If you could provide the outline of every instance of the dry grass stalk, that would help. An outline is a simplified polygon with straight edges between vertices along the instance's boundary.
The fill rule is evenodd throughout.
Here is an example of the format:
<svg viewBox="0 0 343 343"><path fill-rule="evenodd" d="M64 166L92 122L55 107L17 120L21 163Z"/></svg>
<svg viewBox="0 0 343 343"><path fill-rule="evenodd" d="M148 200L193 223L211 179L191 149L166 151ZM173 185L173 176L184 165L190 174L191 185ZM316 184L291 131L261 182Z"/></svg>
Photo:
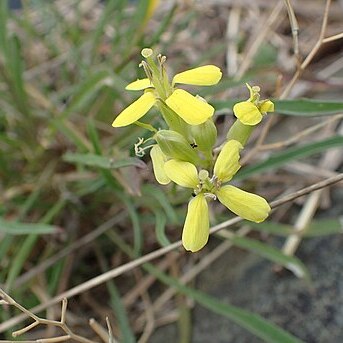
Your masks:
<svg viewBox="0 0 343 343"><path fill-rule="evenodd" d="M63 342L72 339L79 342L84 343L96 343L93 341L74 333L68 326L66 322L67 298L63 298L62 303L61 313L61 317L60 321L46 319L39 317L19 304L11 297L7 293L0 289L0 296L2 300L1 304L5 304L13 306L20 310L26 316L28 316L34 320L34 322L30 324L19 330L12 332L12 337L17 337L31 330L39 325L44 325L53 326L61 329L66 335L56 336L57 337L44 338L31 341L24 341L27 342L46 343ZM4 343L5 342L9 342L1 340L0 342Z"/></svg>

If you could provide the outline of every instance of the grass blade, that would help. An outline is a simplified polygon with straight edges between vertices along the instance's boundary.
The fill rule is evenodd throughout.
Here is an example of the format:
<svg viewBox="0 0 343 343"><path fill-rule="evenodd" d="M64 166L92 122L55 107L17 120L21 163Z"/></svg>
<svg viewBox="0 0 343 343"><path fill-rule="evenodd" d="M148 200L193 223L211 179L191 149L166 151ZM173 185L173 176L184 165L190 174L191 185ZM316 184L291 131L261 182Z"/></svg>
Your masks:
<svg viewBox="0 0 343 343"><path fill-rule="evenodd" d="M249 176L282 166L290 161L301 158L309 156L315 153L321 152L331 148L343 145L343 136L334 136L324 140L297 147L290 148L284 151L275 154L271 156L266 160L259 163L257 163L252 166L248 166L239 171L234 178L236 180L241 180L246 178Z"/></svg>
<svg viewBox="0 0 343 343"><path fill-rule="evenodd" d="M0 232L9 234L10 235L16 235L39 234L55 234L60 230L57 226L40 223L26 223L11 221L6 220L0 217Z"/></svg>
<svg viewBox="0 0 343 343"><path fill-rule="evenodd" d="M315 220L310 223L304 230L298 233L303 237L314 237L330 235L343 233L343 226L341 220L334 218L336 219L327 219ZM269 222L257 223L249 222L249 226L259 231L279 236L286 237L292 234L296 233L291 225L282 224L268 221Z"/></svg>
<svg viewBox="0 0 343 343"><path fill-rule="evenodd" d="M63 161L74 163L78 163L82 165L101 168L106 169L116 169L129 166L135 166L141 168L145 168L145 163L137 158L130 157L123 159L117 160L103 156L98 155L94 154L90 154L66 153L63 157Z"/></svg>
<svg viewBox="0 0 343 343"><path fill-rule="evenodd" d="M165 212L166 215L171 223L176 224L180 223L180 221L176 212L174 208L170 203L170 202L167 197L165 192L161 190L161 188L152 184L146 184L141 187L143 188L142 189L143 195L150 196L156 200L158 204L162 207Z"/></svg>
<svg viewBox="0 0 343 343"><path fill-rule="evenodd" d="M161 246L166 246L170 244L172 244L171 243L167 237L165 231L167 221L166 217L163 213L162 211L156 210L154 211L155 215L155 222L156 220L155 230L156 238Z"/></svg>
<svg viewBox="0 0 343 343"><path fill-rule="evenodd" d="M287 269L293 272L297 277L306 279L308 282L310 279L310 275L307 269L303 263L297 258L293 256L289 256L284 254L278 249L264 243L249 238L236 236L230 239L233 244L241 248L248 250L257 254L277 264L281 265Z"/></svg>

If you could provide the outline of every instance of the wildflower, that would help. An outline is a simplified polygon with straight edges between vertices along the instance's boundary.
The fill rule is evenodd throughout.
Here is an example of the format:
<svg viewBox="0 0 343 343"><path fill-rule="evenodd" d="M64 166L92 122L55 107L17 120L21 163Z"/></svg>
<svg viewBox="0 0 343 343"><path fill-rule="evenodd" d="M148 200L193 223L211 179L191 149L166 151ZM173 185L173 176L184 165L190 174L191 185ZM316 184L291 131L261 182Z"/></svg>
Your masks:
<svg viewBox="0 0 343 343"><path fill-rule="evenodd" d="M239 152L242 146L237 140L231 140L226 143L218 156L214 166L213 177L209 178L209 172L205 170L201 170L198 172L195 166L189 162L172 159L168 161L164 164L164 169L167 176L174 182L180 186L193 189L195 196L188 204L188 209L182 235L182 241L185 249L194 252L198 251L207 243L209 235L209 220L207 199L218 199L226 207L237 215L245 219L256 222L261 222L266 219L270 211L270 207L266 200L258 195L247 192L231 185L223 184L230 181L240 168L239 159L240 157Z"/></svg>
<svg viewBox="0 0 343 343"><path fill-rule="evenodd" d="M250 96L248 100L234 104L233 111L235 115L243 124L251 126L258 124L262 119L263 115L269 112L274 112L274 106L273 102L268 99L264 100L260 100L260 87L256 86L250 87L247 83L246 85L250 91Z"/></svg>
<svg viewBox="0 0 343 343"><path fill-rule="evenodd" d="M126 89L134 91L143 90L143 95L121 112L113 122L112 126L117 127L126 126L133 123L142 117L154 106L166 106L173 111L187 123L191 125L197 125L203 123L214 114L214 108L203 99L192 95L186 91L182 89L175 88L175 84L185 84L203 86L208 86L217 84L221 78L222 74L219 68L213 65L207 65L185 71L175 75L170 84L164 65L167 57L159 55L157 57L160 66L157 66L151 57L153 53L151 49L143 49L142 54L146 61L142 61L141 65L144 68L147 78L137 80L127 85Z"/></svg>

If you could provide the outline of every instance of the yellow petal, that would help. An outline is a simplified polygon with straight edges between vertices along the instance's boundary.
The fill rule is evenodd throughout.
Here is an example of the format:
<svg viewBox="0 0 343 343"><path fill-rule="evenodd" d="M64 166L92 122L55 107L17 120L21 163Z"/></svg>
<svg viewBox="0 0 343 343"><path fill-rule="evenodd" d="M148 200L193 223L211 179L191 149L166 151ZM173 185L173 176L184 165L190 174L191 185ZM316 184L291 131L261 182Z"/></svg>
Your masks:
<svg viewBox="0 0 343 343"><path fill-rule="evenodd" d="M112 124L113 127L119 127L126 126L133 123L145 115L155 103L156 99L152 92L145 92L141 97L126 108L116 117Z"/></svg>
<svg viewBox="0 0 343 343"><path fill-rule="evenodd" d="M199 194L190 201L188 205L188 210L183 230L182 237L182 242L185 249L190 251L195 252L199 250L204 247L208 240L209 234L209 220L208 207L207 202L203 194Z"/></svg>
<svg viewBox="0 0 343 343"><path fill-rule="evenodd" d="M186 122L191 125L198 125L205 122L208 118L212 116L214 112L214 108L210 105L204 101L197 98L193 96L189 93L181 89L176 89L172 94L166 101L166 104L175 112Z"/></svg>
<svg viewBox="0 0 343 343"><path fill-rule="evenodd" d="M179 185L183 187L191 188L195 189L199 182L197 170L195 166L191 163L183 161L173 159L168 161L164 165L164 170L167 176L174 182Z"/></svg>
<svg viewBox="0 0 343 343"><path fill-rule="evenodd" d="M129 84L124 88L127 90L143 90L150 87L154 87L153 86L151 82L148 78L143 78L145 79L138 79L135 81Z"/></svg>
<svg viewBox="0 0 343 343"><path fill-rule="evenodd" d="M264 113L269 112L274 112L274 103L272 101L268 100L264 101L260 106L260 112Z"/></svg>
<svg viewBox="0 0 343 343"><path fill-rule="evenodd" d="M223 147L216 160L214 168L214 175L222 182L226 182L232 179L232 178L237 172L240 168L239 160L240 158L239 152L243 147L241 143L235 140L229 140Z"/></svg>
<svg viewBox="0 0 343 343"><path fill-rule="evenodd" d="M234 213L242 218L258 223L263 221L267 218L269 213L271 209L269 205L265 199L255 194L250 193L230 185L228 185L220 188L216 193L217 196L220 202Z"/></svg>
<svg viewBox="0 0 343 343"><path fill-rule="evenodd" d="M152 162L154 174L156 179L159 183L164 185L168 184L171 180L170 179L166 174L164 170L164 165L167 160L167 158L163 153L158 145L157 144L152 147L150 151L150 155Z"/></svg>
<svg viewBox="0 0 343 343"><path fill-rule="evenodd" d="M243 124L248 125L255 125L259 123L262 119L262 115L258 108L252 103L248 101L244 101L234 105L233 110L233 111L235 115Z"/></svg>
<svg viewBox="0 0 343 343"><path fill-rule="evenodd" d="M194 85L205 86L213 85L217 84L220 80L222 76L221 70L217 67L213 65L207 65L192 69L176 74L173 79L173 84L177 83Z"/></svg>

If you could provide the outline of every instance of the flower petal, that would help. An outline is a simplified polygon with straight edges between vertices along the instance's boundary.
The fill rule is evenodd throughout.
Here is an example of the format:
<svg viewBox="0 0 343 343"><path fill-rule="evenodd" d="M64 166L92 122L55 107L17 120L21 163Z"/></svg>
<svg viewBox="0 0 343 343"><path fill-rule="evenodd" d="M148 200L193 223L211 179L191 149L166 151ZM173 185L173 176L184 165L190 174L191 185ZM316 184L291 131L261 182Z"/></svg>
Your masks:
<svg viewBox="0 0 343 343"><path fill-rule="evenodd" d="M168 184L171 180L170 179L166 174L164 170L164 165L167 160L167 158L163 153L158 145L157 144L152 147L150 151L150 155L152 162L154 174L156 179L159 183L164 185Z"/></svg>
<svg viewBox="0 0 343 343"><path fill-rule="evenodd" d="M268 100L264 101L260 106L260 112L264 113L269 112L274 112L274 103L272 101Z"/></svg>
<svg viewBox="0 0 343 343"><path fill-rule="evenodd" d="M208 207L207 202L203 194L199 194L190 201L188 205L188 210L185 222L183 229L182 238L182 242L185 249L190 251L195 252L199 250L204 247L208 240L209 234L209 220Z"/></svg>
<svg viewBox="0 0 343 343"><path fill-rule="evenodd" d="M232 179L232 178L237 172L240 168L239 160L240 158L239 152L243 147L241 143L236 140L229 140L223 147L216 160L214 168L214 175L222 182L226 182Z"/></svg>
<svg viewBox="0 0 343 343"><path fill-rule="evenodd" d="M124 88L127 90L143 90L150 87L154 87L153 86L150 80L151 79L146 78L142 79L138 79L135 81L129 84Z"/></svg>
<svg viewBox="0 0 343 343"><path fill-rule="evenodd" d="M262 119L262 115L258 108L252 103L248 101L244 101L234 105L233 110L233 111L235 115L243 124L248 125L255 125L259 123Z"/></svg>
<svg viewBox="0 0 343 343"><path fill-rule="evenodd" d="M189 93L181 89L177 89L167 98L166 103L171 109L175 112L186 122L191 125L198 125L205 122L208 118L212 116L214 112L214 108L206 102L197 98L193 96Z"/></svg>
<svg viewBox="0 0 343 343"><path fill-rule="evenodd" d="M172 181L181 186L184 187L195 189L199 182L197 170L195 166L191 163L174 159L171 159L164 164L164 170L166 174Z"/></svg>
<svg viewBox="0 0 343 343"><path fill-rule="evenodd" d="M220 188L216 193L217 196L220 202L234 213L242 218L258 223L263 221L267 218L269 213L271 209L269 205L265 199L255 194L250 193L230 185L228 185Z"/></svg>
<svg viewBox="0 0 343 343"><path fill-rule="evenodd" d="M116 117L112 124L113 127L119 127L126 126L133 123L145 115L155 103L156 99L152 92L145 92L141 97L126 108Z"/></svg>
<svg viewBox="0 0 343 343"><path fill-rule="evenodd" d="M204 86L208 86L217 84L220 80L222 76L221 70L217 67L213 65L206 65L196 68L192 69L176 74L173 79L173 84L177 83L195 85Z"/></svg>

